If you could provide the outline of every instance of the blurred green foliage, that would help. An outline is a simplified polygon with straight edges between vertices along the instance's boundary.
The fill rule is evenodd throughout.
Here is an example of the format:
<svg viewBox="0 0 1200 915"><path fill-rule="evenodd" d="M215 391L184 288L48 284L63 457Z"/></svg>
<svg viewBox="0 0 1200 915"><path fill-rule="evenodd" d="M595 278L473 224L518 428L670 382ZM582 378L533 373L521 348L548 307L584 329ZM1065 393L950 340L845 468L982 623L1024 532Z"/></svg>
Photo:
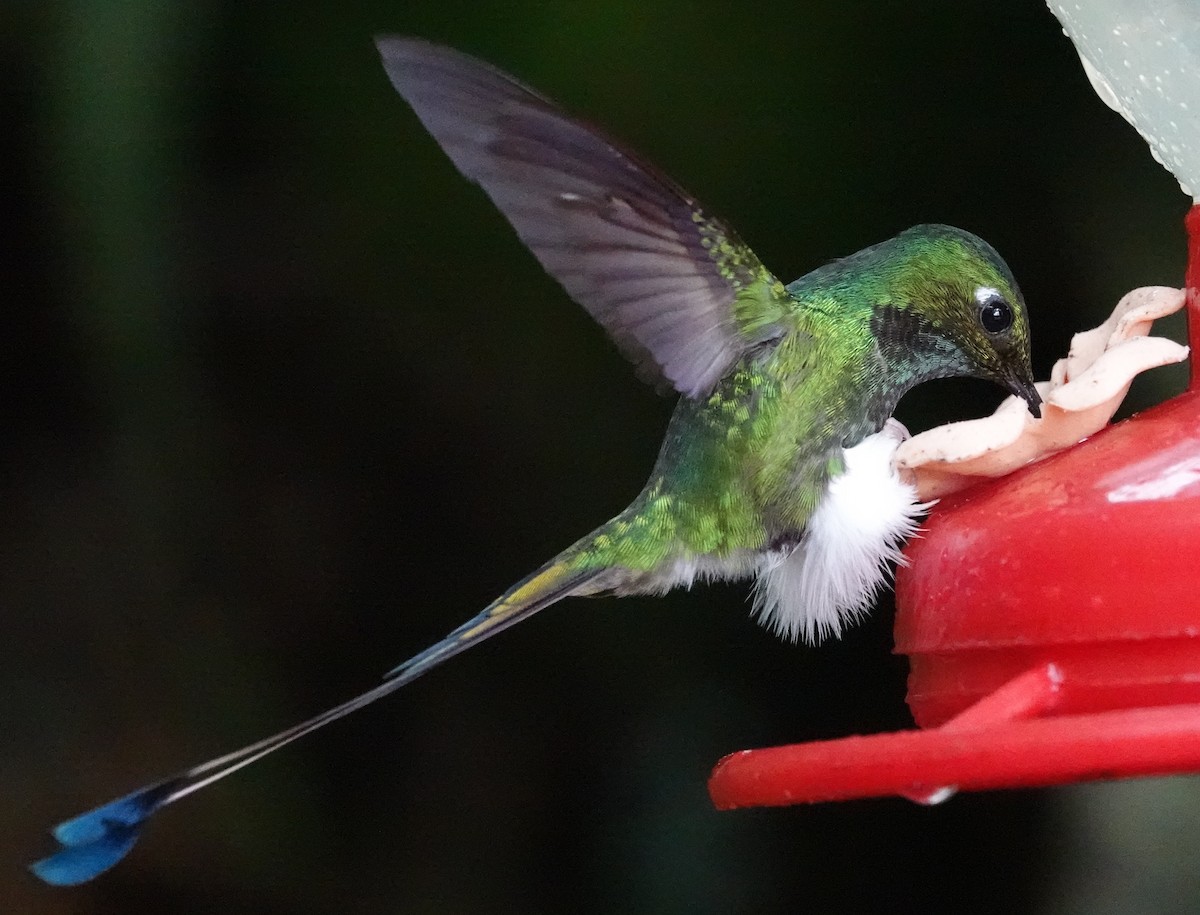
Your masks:
<svg viewBox="0 0 1200 915"><path fill-rule="evenodd" d="M1039 911L1062 883L1072 823L1046 792L962 797L933 811L896 801L729 815L710 810L703 779L720 754L743 747L907 726L903 660L890 656L890 606L840 642L817 649L781 645L748 621L742 589L715 588L653 600L571 602L164 816L124 866L78 891L49 891L21 872L48 824L152 778L273 731L354 692L467 617L510 582L623 506L648 473L670 405L642 387L592 322L539 269L483 195L460 178L386 82L369 39L387 30L435 38L498 63L646 154L734 225L784 279L925 220L954 223L989 238L1009 260L1030 302L1039 374L1132 286L1182 280L1184 199L1132 130L1095 98L1060 27L1037 0L814 0L797 4L423 2L262 3L71 0L8 3L0 13L3 192L3 452L0 694L6 697L0 897L11 912L686 912ZM983 384L940 382L910 395L900 417L917 428L990 410L1002 394ZM1181 368L1137 383L1135 403L1152 404L1183 384Z"/></svg>

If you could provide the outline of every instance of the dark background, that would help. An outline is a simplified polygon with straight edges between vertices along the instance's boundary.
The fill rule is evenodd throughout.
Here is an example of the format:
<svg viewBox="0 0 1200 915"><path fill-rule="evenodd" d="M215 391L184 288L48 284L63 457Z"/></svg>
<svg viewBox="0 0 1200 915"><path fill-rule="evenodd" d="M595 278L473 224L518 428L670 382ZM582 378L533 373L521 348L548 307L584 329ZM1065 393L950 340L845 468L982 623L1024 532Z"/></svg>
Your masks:
<svg viewBox="0 0 1200 915"><path fill-rule="evenodd" d="M626 504L648 474L671 404L645 389L591 321L539 268L480 191L462 180L387 83L369 38L390 30L440 40L499 64L640 150L727 218L785 280L923 220L953 223L986 236L1010 261L1031 307L1038 375L1134 285L1182 282L1185 198L1128 126L1096 99L1061 28L1038 0L825 0L802 3L620 2L562 5L496 2L7 2L0 14L0 324L5 370L0 376L0 702L0 910L37 913L648 912L1009 912L1195 911L1198 786L1189 780L960 797L934 810L895 800L719 815L704 793L710 765L732 749L907 726L903 659L891 656L890 602L840 642L817 649L780 644L748 619L744 587L712 587L655 600L569 601L346 721L169 810L118 870L78 890L43 888L22 867L52 848L45 827L151 779L250 741L349 696L468 617L510 583ZM984 383L936 382L906 398L900 417L916 428L990 411L1002 394ZM1134 401L1151 404L1182 384L1182 367L1137 384Z"/></svg>

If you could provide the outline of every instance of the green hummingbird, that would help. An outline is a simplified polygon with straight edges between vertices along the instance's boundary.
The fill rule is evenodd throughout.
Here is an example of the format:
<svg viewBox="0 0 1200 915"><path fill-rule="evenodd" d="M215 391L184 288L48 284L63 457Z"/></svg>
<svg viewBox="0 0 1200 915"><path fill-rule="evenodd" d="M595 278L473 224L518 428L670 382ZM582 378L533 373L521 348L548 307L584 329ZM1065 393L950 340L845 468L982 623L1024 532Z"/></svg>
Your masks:
<svg viewBox="0 0 1200 915"><path fill-rule="evenodd" d="M62 850L32 866L38 877L58 885L87 881L125 856L151 813L408 684L432 668L567 596L657 594L698 580L753 578L757 616L784 638L815 641L838 632L866 609L924 506L891 465L893 453L907 433L891 417L902 394L923 381L958 375L990 379L1026 401L1036 417L1040 403L1031 372L1026 308L1011 271L992 247L968 232L942 225L920 225L783 285L728 226L662 173L510 76L472 57L422 40L386 36L376 42L391 83L462 173L483 188L546 270L599 322L647 380L680 396L648 483L628 507L520 581L448 636L396 668L372 689L299 725L232 753L168 777L56 827Z"/></svg>

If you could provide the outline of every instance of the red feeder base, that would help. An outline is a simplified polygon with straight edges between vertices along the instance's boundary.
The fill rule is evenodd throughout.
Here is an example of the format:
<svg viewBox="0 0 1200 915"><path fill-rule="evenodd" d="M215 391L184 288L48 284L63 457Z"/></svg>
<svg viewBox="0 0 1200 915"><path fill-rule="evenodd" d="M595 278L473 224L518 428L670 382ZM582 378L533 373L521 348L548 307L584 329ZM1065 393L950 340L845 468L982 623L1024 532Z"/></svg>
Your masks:
<svg viewBox="0 0 1200 915"><path fill-rule="evenodd" d="M1189 212L1188 320L1193 357L1191 391L1038 464L944 500L906 551L910 564L897 572L896 650L911 658L908 703L921 730L737 752L720 760L708 785L718 809L896 795L932 803L958 790L1045 785L1075 781L1200 771L1200 573L1192 545L1200 541L1200 367L1200 211Z"/></svg>
<svg viewBox="0 0 1200 915"><path fill-rule="evenodd" d="M1061 673L1051 664L1020 676L956 718L935 729L855 737L736 753L723 758L709 780L709 794L718 810L895 795L923 803L937 803L957 791L1040 786L1088 780L1160 775L1200 770L1200 704L1115 710L1090 714L1027 718L1052 711Z"/></svg>

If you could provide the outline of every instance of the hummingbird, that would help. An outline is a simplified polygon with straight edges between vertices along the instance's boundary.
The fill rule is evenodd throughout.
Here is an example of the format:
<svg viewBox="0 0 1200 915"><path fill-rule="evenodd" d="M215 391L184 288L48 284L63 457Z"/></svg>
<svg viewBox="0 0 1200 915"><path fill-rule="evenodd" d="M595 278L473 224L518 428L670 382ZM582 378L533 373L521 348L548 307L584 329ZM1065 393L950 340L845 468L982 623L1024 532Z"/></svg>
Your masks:
<svg viewBox="0 0 1200 915"><path fill-rule="evenodd" d="M1011 270L989 244L967 231L942 225L919 225L784 284L769 271L728 225L652 165L514 78L472 56L416 38L383 36L376 42L389 81L464 176L482 187L543 267L593 316L646 380L679 398L648 482L628 507L521 580L448 636L396 667L375 687L292 728L149 785L55 827L61 850L31 867L48 884L71 885L89 880L125 857L152 813L399 689L436 666L568 596L657 594L701 580L753 579L758 619L786 639L815 642L839 632L866 611L925 507L893 467L892 454L908 433L891 417L902 395L925 380L970 375L994 381L1041 413L1031 370L1027 310Z"/></svg>

